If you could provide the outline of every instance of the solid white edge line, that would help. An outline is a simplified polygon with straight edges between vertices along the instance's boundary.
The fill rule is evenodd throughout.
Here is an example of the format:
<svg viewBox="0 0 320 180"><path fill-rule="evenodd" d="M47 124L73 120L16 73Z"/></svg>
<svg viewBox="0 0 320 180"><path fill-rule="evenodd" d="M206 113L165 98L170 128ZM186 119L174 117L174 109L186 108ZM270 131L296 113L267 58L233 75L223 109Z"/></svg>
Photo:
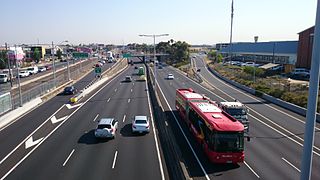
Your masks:
<svg viewBox="0 0 320 180"><path fill-rule="evenodd" d="M114 157L113 164L112 165L112 169L114 169L117 157L118 151L116 151Z"/></svg>
<svg viewBox="0 0 320 180"><path fill-rule="evenodd" d="M299 140L303 142L304 140L298 136L291 132L285 128L277 124L268 118L259 113L253 109L249 107L248 108L249 110L253 112L262 117L274 125L291 135L295 137ZM249 116L255 119L256 119L263 124L277 132L283 136L287 137L287 138L301 146L303 146L302 144L283 133L278 130L277 130L271 126L260 120L256 117L251 114L249 114ZM192 81L190 81L197 85L206 90L211 94L225 101L226 101L225 99L209 90L205 87L200 84L196 83ZM222 91L218 89L219 91L232 98L230 95L226 94ZM319 150L320 150L317 146L314 145L313 148ZM314 151L312 152L319 156L320 156L320 154ZM175 71L181 75L182 75L182 73L176 70ZM211 86L217 89L214 85L210 83Z"/></svg>
<svg viewBox="0 0 320 180"><path fill-rule="evenodd" d="M124 115L123 118L123 123L125 121L126 117L126 115Z"/></svg>
<svg viewBox="0 0 320 180"><path fill-rule="evenodd" d="M202 60L203 66L204 64L206 70L210 75L211 76L215 78L219 81L227 86L228 86L234 90L237 91L246 96L253 99L254 100L258 102L262 102L260 101L256 98L253 96L249 95L245 93L244 93L238 89L235 88L231 85L225 82L220 79L215 77L207 68L206 63L205 65L203 61ZM285 112L275 108L267 104L264 105L266 106L285 115L289 116L289 117L294 119L299 122L305 124L305 122L304 121ZM314 127L318 130L320 130L320 128ZM230 95L226 94L228 96L232 98ZM201 73L200 76L202 76ZM220 92L220 89L219 90Z"/></svg>
<svg viewBox="0 0 320 180"><path fill-rule="evenodd" d="M31 150L17 163L2 177L1 178L0 180L4 180L15 168L19 165L32 153L48 138L62 125L75 113L84 105L90 100L98 93L108 85L115 79L119 76L124 73L124 72L125 71L121 72L110 80L108 83L103 86L98 90L91 96L78 108L67 117L69 118L67 118L54 129L46 136L43 138L41 142L40 142ZM121 71L126 68L123 68L119 71Z"/></svg>
<svg viewBox="0 0 320 180"><path fill-rule="evenodd" d="M63 105L57 110L45 121L32 132L20 143L1 160L0 163L1 164L12 154L26 141L38 130L46 123L50 120L51 120L52 117L65 106L65 104Z"/></svg>
<svg viewBox="0 0 320 180"><path fill-rule="evenodd" d="M173 112L171 107L168 102L160 86L156 80L156 84L158 84L158 87L166 103L170 110L170 111L174 118L177 124L185 139L190 148L198 163L207 180L211 180L210 179L208 175L200 161L194 150L186 136L176 117ZM151 69L152 73L154 72Z"/></svg>
<svg viewBox="0 0 320 180"><path fill-rule="evenodd" d="M300 173L301 173L301 170L299 169L287 160L283 157L282 158L283 162L284 161L291 166Z"/></svg>
<svg viewBox="0 0 320 180"><path fill-rule="evenodd" d="M128 103L130 103L131 99L128 99Z"/></svg>
<svg viewBox="0 0 320 180"><path fill-rule="evenodd" d="M110 98L106 101L109 102L111 98Z"/></svg>
<svg viewBox="0 0 320 180"><path fill-rule="evenodd" d="M249 169L250 170L251 170L254 175L258 178L260 178L260 176L247 164L245 160L244 163Z"/></svg>
<svg viewBox="0 0 320 180"><path fill-rule="evenodd" d="M65 166L69 159L71 157L75 150L73 149L63 164L63 166Z"/></svg>
<svg viewBox="0 0 320 180"><path fill-rule="evenodd" d="M151 118L152 124L152 128L154 133L153 134L155 142L157 153L158 158L159 162L159 166L161 174L161 179L164 180L165 180L165 178L163 168L162 161L161 159L159 147L157 138L156 137L156 133L154 123L153 114L151 108L150 97L148 91L150 90L146 91L148 99L148 104ZM146 89L148 89L147 83L148 81L147 79L146 84Z"/></svg>
<svg viewBox="0 0 320 180"><path fill-rule="evenodd" d="M98 118L99 114L97 114L94 119L93 121L94 121Z"/></svg>
<svg viewBox="0 0 320 180"><path fill-rule="evenodd" d="M265 119L271 123L275 126L286 132L292 136L293 136L299 140L303 142L305 141L300 137L296 135L287 129L274 122L268 118L251 108L249 106L248 108L249 110L255 113ZM215 96L226 101L225 99L214 93L209 90L201 85L196 83L198 85L205 89L210 93ZM225 93L212 84L208 82L211 86L223 93L229 97L233 99L234 99L233 97L228 94ZM313 148L319 151L320 151L320 148L314 145ZM294 142L300 145L301 147L301 144L294 140L290 138L288 139L290 139ZM259 118L255 117L251 114L248 115L256 119L258 119ZM316 155L320 156L320 154L314 151L313 151ZM281 135L286 136L288 135L281 134ZM177 72L181 74L179 71L175 71ZM202 75L199 75L204 79ZM231 86L225 83L223 83L229 86ZM214 77L212 74L210 75ZM236 90L240 92L242 91ZM272 127L270 126L268 125L268 127ZM246 95L249 97L251 96ZM275 131L278 132L280 131ZM260 102L259 100L258 102ZM262 122L261 120L260 122Z"/></svg>

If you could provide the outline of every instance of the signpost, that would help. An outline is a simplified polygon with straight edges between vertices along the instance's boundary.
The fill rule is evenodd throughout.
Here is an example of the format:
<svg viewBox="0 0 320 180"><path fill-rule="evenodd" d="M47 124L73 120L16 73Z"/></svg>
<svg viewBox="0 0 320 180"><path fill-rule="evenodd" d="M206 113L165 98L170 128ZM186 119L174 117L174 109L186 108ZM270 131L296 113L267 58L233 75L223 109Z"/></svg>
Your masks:
<svg viewBox="0 0 320 180"><path fill-rule="evenodd" d="M72 54L73 58L88 58L89 57L89 53L74 52L73 52Z"/></svg>

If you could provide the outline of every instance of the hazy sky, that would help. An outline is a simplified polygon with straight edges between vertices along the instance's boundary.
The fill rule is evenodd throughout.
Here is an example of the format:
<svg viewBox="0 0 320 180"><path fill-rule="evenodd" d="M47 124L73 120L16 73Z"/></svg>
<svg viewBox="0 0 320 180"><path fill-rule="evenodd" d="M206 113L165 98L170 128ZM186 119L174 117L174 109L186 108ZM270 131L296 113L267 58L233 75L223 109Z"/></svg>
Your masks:
<svg viewBox="0 0 320 180"><path fill-rule="evenodd" d="M2 0L0 8L1 25L0 32L0 46L6 42L10 44L33 43L49 43L53 41L57 43L67 40L73 44L84 43L124 44L136 42L150 44L154 41L150 38L137 36L141 34L158 34L169 33L168 37L157 38L157 42L171 39L185 41L191 44L212 44L229 41L230 29L231 0L50 0ZM260 41L298 40L298 32L315 25L316 0L234 0L234 15L233 42L253 41L255 35L259 36Z"/></svg>

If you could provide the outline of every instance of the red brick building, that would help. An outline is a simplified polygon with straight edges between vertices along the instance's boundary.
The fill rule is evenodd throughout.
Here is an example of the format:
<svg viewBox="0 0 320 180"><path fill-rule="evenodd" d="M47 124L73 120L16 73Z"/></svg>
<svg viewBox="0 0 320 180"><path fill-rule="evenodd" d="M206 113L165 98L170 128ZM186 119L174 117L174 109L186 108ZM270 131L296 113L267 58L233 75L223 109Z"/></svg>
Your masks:
<svg viewBox="0 0 320 180"><path fill-rule="evenodd" d="M298 50L297 55L296 67L306 68L311 69L311 63L312 51L314 32L314 26L313 26L297 34L299 34Z"/></svg>

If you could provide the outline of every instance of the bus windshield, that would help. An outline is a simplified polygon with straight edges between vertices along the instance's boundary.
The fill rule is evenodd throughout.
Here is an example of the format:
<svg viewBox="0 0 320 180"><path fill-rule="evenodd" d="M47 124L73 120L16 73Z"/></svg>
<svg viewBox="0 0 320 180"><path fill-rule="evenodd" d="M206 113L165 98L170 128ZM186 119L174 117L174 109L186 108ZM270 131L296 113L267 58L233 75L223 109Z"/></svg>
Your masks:
<svg viewBox="0 0 320 180"><path fill-rule="evenodd" d="M218 152L240 152L244 150L244 136L243 132L228 132L216 132L218 133L213 133L213 139L215 142L215 151Z"/></svg>

